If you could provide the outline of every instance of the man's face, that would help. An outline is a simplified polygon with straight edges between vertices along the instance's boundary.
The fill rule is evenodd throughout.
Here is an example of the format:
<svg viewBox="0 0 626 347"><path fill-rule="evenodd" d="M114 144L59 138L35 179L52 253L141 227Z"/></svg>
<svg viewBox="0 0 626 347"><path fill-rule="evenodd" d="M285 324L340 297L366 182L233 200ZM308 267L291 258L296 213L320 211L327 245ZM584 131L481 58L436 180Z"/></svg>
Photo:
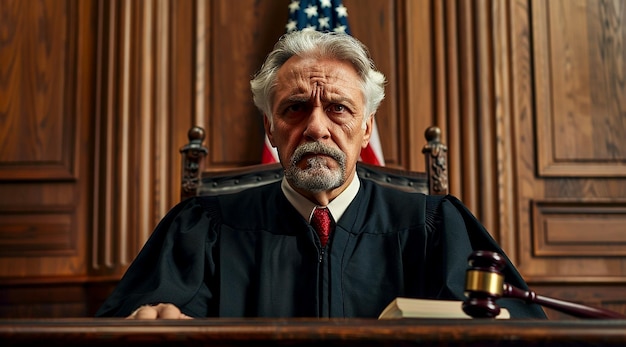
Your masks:
<svg viewBox="0 0 626 347"><path fill-rule="evenodd" d="M347 179L352 177L361 149L367 145L371 134L372 117L364 124L364 100L358 74L351 64L337 60L318 60L293 56L281 67L277 75L277 83L272 105L273 123L271 127L267 118L265 122L266 131L272 144L277 147L280 159L285 168L287 180L297 190L315 193L334 190L338 193L344 190Z"/></svg>

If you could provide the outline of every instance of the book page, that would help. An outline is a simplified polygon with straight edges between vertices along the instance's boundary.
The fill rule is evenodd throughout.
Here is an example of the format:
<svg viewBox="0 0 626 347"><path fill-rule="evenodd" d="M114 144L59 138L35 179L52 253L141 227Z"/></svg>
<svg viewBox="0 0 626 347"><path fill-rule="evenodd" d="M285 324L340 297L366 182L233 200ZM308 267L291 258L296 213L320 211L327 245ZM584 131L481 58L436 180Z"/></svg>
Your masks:
<svg viewBox="0 0 626 347"><path fill-rule="evenodd" d="M399 297L390 303L383 311L380 315L378 319L407 318L448 318L471 319L473 318L466 314L462 309L463 301L447 300L435 300L427 299L405 298ZM500 319L510 319L510 313L505 308L501 308L501 313L495 318Z"/></svg>

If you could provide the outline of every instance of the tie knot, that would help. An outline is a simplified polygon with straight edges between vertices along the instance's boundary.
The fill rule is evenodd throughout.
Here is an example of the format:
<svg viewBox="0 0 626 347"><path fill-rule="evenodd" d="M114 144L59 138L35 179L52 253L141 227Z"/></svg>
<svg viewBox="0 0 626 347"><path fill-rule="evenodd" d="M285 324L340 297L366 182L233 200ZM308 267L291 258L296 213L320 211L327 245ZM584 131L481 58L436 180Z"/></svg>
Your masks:
<svg viewBox="0 0 626 347"><path fill-rule="evenodd" d="M317 233L320 239L322 246L326 245L329 238L331 227L331 219L330 214L327 208L315 208L314 212L312 217L311 224Z"/></svg>

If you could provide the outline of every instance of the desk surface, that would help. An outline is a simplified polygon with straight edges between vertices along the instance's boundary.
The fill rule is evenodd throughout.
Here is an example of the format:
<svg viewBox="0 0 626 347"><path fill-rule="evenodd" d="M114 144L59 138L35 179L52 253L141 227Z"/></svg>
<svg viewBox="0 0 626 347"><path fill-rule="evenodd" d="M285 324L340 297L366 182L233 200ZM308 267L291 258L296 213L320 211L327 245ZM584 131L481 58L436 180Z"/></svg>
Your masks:
<svg viewBox="0 0 626 347"><path fill-rule="evenodd" d="M292 346L296 345L339 346L490 346L626 346L626 320L584 320L562 321L514 320L433 320L413 319L391 320L347 319L203 319L179 321L133 321L121 319L77 319L38 319L0 320L0 345L5 346L32 345L42 343L48 346L158 346L162 345L177 346L246 346L255 345Z"/></svg>

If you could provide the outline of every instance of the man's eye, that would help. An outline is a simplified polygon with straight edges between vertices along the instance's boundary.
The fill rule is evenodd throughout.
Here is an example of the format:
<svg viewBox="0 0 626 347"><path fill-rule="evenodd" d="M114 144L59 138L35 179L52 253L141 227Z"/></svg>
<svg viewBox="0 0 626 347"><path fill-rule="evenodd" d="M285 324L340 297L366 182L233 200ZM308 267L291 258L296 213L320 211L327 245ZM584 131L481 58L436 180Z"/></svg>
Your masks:
<svg viewBox="0 0 626 347"><path fill-rule="evenodd" d="M287 106L284 113L296 113L301 112L304 108L305 107L301 104L294 104Z"/></svg>
<svg viewBox="0 0 626 347"><path fill-rule="evenodd" d="M343 105L339 104L336 104L332 105L327 109L329 112L336 113L342 113L348 111L346 107Z"/></svg>

